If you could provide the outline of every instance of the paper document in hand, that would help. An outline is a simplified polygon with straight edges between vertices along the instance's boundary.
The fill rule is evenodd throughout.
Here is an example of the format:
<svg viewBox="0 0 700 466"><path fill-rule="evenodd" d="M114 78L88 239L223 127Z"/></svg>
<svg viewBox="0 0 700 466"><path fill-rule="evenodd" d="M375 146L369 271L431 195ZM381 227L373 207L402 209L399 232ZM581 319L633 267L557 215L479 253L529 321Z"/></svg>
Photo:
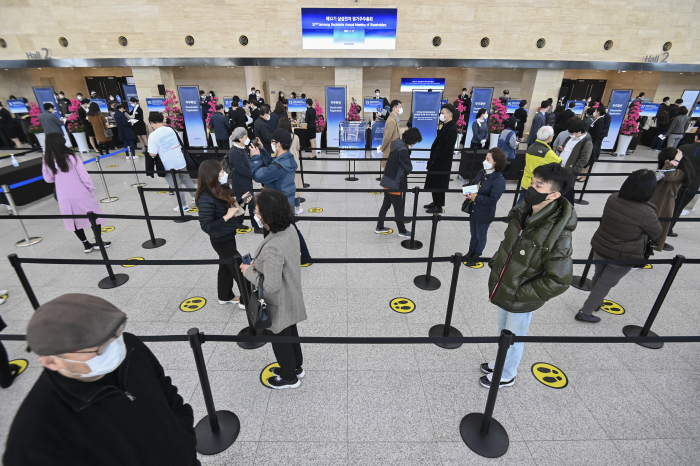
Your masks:
<svg viewBox="0 0 700 466"><path fill-rule="evenodd" d="M470 185L466 186L463 186L462 189L463 190L463 194L467 195L468 194L474 194L478 193L478 189L479 189L478 185Z"/></svg>

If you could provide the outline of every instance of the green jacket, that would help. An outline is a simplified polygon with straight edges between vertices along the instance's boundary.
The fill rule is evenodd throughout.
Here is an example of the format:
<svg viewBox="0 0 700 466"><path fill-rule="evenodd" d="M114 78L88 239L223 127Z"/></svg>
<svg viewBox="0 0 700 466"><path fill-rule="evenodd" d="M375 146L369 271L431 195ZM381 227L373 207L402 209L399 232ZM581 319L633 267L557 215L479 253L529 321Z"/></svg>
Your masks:
<svg viewBox="0 0 700 466"><path fill-rule="evenodd" d="M489 291L490 301L507 311L517 313L529 312L538 309L547 301L565 292L571 284L573 272L572 259L572 231L576 228L577 218L574 208L565 198L561 197L530 217L524 230L521 227L533 210L524 201L517 204L509 213L510 221L498 250L489 263L491 270L489 281Z"/></svg>

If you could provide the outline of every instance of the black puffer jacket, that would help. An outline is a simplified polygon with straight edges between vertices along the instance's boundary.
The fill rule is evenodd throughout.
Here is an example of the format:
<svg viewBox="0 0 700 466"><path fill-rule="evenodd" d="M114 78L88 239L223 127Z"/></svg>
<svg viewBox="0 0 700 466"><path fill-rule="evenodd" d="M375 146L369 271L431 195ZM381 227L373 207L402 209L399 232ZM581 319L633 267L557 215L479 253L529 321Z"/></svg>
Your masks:
<svg viewBox="0 0 700 466"><path fill-rule="evenodd" d="M235 239L237 225L234 217L227 221L223 218L227 213L230 206L226 201L216 198L207 191L203 191L199 196L197 200L197 206L199 210L199 220L201 229L210 236L212 240L220 242Z"/></svg>
<svg viewBox="0 0 700 466"><path fill-rule="evenodd" d="M655 213L656 207L650 202L643 203L626 200L619 197L619 193L613 193L607 200L599 227L591 240L591 244L596 253L605 258L613 260L643 259L647 240L651 239L655 240L661 236L663 229Z"/></svg>

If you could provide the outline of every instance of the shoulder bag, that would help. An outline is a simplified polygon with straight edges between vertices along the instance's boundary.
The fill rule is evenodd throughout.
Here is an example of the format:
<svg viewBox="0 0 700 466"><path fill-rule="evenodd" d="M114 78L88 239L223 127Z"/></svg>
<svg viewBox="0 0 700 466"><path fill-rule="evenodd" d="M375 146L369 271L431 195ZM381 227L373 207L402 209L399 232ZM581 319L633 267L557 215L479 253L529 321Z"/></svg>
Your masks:
<svg viewBox="0 0 700 466"><path fill-rule="evenodd" d="M250 297L246 306L246 310L249 321L255 329L260 330L269 328L272 324L272 322L266 307L264 297L263 286L264 278L261 274L258 281L257 288Z"/></svg>
<svg viewBox="0 0 700 466"><path fill-rule="evenodd" d="M186 167L188 171L197 171L199 167L199 163L197 159L191 156L191 155L185 148L184 144L180 138L178 132L173 128L171 128L174 132L181 147L181 151L186 162Z"/></svg>
<svg viewBox="0 0 700 466"><path fill-rule="evenodd" d="M103 128L103 133L105 138L112 138L113 136L113 132L109 127L105 128L105 125L101 118L100 117L100 122Z"/></svg>

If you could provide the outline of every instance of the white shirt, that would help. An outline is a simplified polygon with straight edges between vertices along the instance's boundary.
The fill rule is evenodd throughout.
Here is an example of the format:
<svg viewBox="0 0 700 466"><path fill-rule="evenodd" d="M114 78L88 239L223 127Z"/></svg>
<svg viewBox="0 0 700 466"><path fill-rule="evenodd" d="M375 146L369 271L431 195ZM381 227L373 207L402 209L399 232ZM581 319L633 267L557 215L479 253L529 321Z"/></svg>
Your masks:
<svg viewBox="0 0 700 466"><path fill-rule="evenodd" d="M166 170L174 169L178 170L186 167L186 162L182 152L181 146L175 132L171 127L163 126L150 133L148 140L148 152L158 154Z"/></svg>
<svg viewBox="0 0 700 466"><path fill-rule="evenodd" d="M583 137L576 138L572 136L567 143L560 155L561 161L562 166L564 166L570 156L573 149L576 145Z"/></svg>

